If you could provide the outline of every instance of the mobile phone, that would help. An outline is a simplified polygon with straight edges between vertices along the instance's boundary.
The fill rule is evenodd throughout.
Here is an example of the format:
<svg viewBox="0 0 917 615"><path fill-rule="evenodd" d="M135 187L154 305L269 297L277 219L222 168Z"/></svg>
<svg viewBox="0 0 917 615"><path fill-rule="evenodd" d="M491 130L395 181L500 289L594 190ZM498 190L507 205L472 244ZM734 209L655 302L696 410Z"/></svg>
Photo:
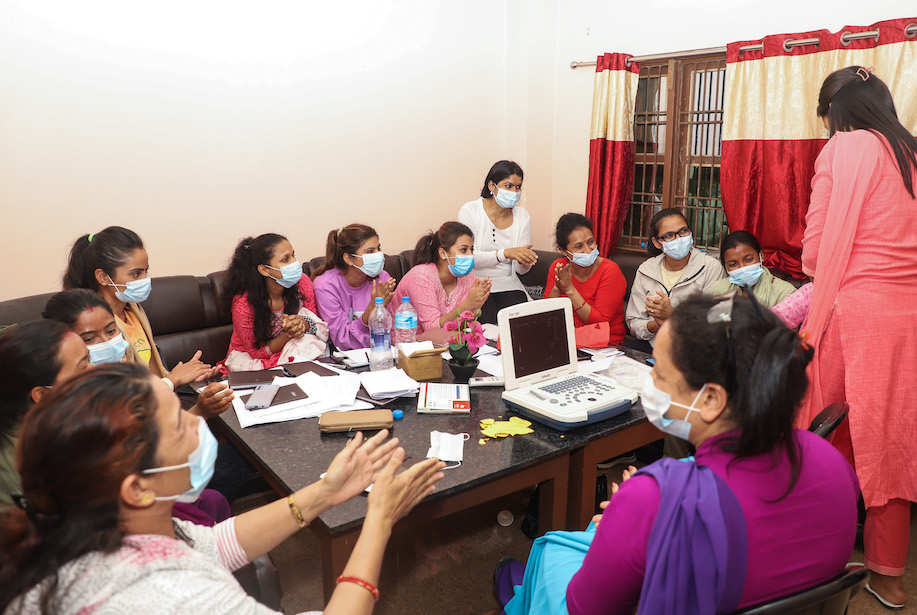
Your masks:
<svg viewBox="0 0 917 615"><path fill-rule="evenodd" d="M245 403L245 408L251 410L263 409L269 407L280 387L276 385L258 385Z"/></svg>

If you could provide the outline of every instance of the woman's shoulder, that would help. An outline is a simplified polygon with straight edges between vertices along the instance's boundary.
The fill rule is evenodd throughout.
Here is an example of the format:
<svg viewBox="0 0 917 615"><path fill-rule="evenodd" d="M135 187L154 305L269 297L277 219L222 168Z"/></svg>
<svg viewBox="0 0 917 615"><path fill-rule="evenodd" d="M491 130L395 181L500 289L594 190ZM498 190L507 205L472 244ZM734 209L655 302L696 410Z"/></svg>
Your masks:
<svg viewBox="0 0 917 615"><path fill-rule="evenodd" d="M473 212L483 211L483 198L480 198L464 203L460 209L460 211Z"/></svg>
<svg viewBox="0 0 917 615"><path fill-rule="evenodd" d="M664 254L660 254L655 256L652 256L643 261L638 268L639 273L649 274L650 272L654 273L658 273L660 269L661 263L664 258Z"/></svg>
<svg viewBox="0 0 917 615"><path fill-rule="evenodd" d="M732 283L728 277L725 278L722 278L711 283L706 289L709 294L717 295L725 293L738 287Z"/></svg>
<svg viewBox="0 0 917 615"><path fill-rule="evenodd" d="M334 284L334 282L343 276L343 274L338 268L329 268L324 271L313 280L312 283L316 291L325 289Z"/></svg>
<svg viewBox="0 0 917 615"><path fill-rule="evenodd" d="M438 276L436 265L433 263L423 263L421 264L415 265L403 276L402 281L414 282L416 280L424 280L431 279Z"/></svg>

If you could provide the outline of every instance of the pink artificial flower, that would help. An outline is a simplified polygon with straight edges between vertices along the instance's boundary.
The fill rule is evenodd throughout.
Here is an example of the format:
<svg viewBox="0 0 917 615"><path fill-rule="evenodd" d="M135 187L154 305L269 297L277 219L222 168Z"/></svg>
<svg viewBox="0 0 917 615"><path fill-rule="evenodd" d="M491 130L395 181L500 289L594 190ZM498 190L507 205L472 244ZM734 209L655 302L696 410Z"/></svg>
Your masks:
<svg viewBox="0 0 917 615"><path fill-rule="evenodd" d="M465 310L467 311L463 311L459 316L459 319L463 320L470 321L475 319L475 315L469 310Z"/></svg>
<svg viewBox="0 0 917 615"><path fill-rule="evenodd" d="M483 335L483 327L480 322L476 321L474 321L473 326L473 332L476 334Z"/></svg>
<svg viewBox="0 0 917 615"><path fill-rule="evenodd" d="M445 331L450 332L456 331L459 329L458 324L454 321L448 321L443 327Z"/></svg>
<svg viewBox="0 0 917 615"><path fill-rule="evenodd" d="M482 346L486 344L486 339L482 335L475 333L467 338L467 343L471 354L475 354Z"/></svg>

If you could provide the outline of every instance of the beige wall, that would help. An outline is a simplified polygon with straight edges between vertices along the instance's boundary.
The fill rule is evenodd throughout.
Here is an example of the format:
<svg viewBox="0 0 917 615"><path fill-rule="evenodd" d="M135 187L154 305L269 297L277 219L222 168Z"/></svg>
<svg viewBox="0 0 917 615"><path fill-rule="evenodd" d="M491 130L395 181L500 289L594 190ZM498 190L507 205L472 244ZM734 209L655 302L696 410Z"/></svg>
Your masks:
<svg viewBox="0 0 917 615"><path fill-rule="evenodd" d="M459 205L476 197L489 164L502 157L514 158L526 169L524 204L532 212L535 247L549 249L552 224L563 211L583 211L588 168L588 133L593 71L568 69L570 60L590 60L603 51L650 53L713 46L772 33L862 24L910 14L903 1L834 2L831 13L790 0L710 2L700 9L672 0L641 2L641 17L631 17L631 5L605 0L359 1L323 4L293 0L268 2L164 1L146 4L116 0L0 0L0 212L4 224L0 249L0 300L57 289L69 247L77 236L117 223L142 235L150 252L153 275L204 274L224 267L238 238L271 230L287 234L303 259L322 253L327 230L359 219L376 227L390 252L410 248L422 233L455 216Z"/></svg>

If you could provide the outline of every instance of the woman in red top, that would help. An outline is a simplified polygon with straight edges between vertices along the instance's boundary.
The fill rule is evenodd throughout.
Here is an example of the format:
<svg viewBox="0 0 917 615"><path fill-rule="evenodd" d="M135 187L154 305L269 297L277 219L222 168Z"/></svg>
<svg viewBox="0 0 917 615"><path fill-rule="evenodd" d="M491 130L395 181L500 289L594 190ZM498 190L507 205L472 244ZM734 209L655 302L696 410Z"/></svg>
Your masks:
<svg viewBox="0 0 917 615"><path fill-rule="evenodd" d="M324 354L329 333L327 325L318 317L313 285L297 259L291 243L282 235L268 233L255 237L248 237L240 241L235 250L229 267L227 284L221 295L222 308L232 315L233 331L227 356L224 365L224 371L268 369L283 363L313 359Z"/></svg>
<svg viewBox="0 0 917 615"><path fill-rule="evenodd" d="M598 255L591 221L579 213L566 213L559 219L555 229L555 246L564 255L552 263L545 286L545 297L568 297L573 305L574 324L576 328L606 322L610 325L608 345L621 344L624 337L624 303L626 288L626 280L617 264Z"/></svg>

